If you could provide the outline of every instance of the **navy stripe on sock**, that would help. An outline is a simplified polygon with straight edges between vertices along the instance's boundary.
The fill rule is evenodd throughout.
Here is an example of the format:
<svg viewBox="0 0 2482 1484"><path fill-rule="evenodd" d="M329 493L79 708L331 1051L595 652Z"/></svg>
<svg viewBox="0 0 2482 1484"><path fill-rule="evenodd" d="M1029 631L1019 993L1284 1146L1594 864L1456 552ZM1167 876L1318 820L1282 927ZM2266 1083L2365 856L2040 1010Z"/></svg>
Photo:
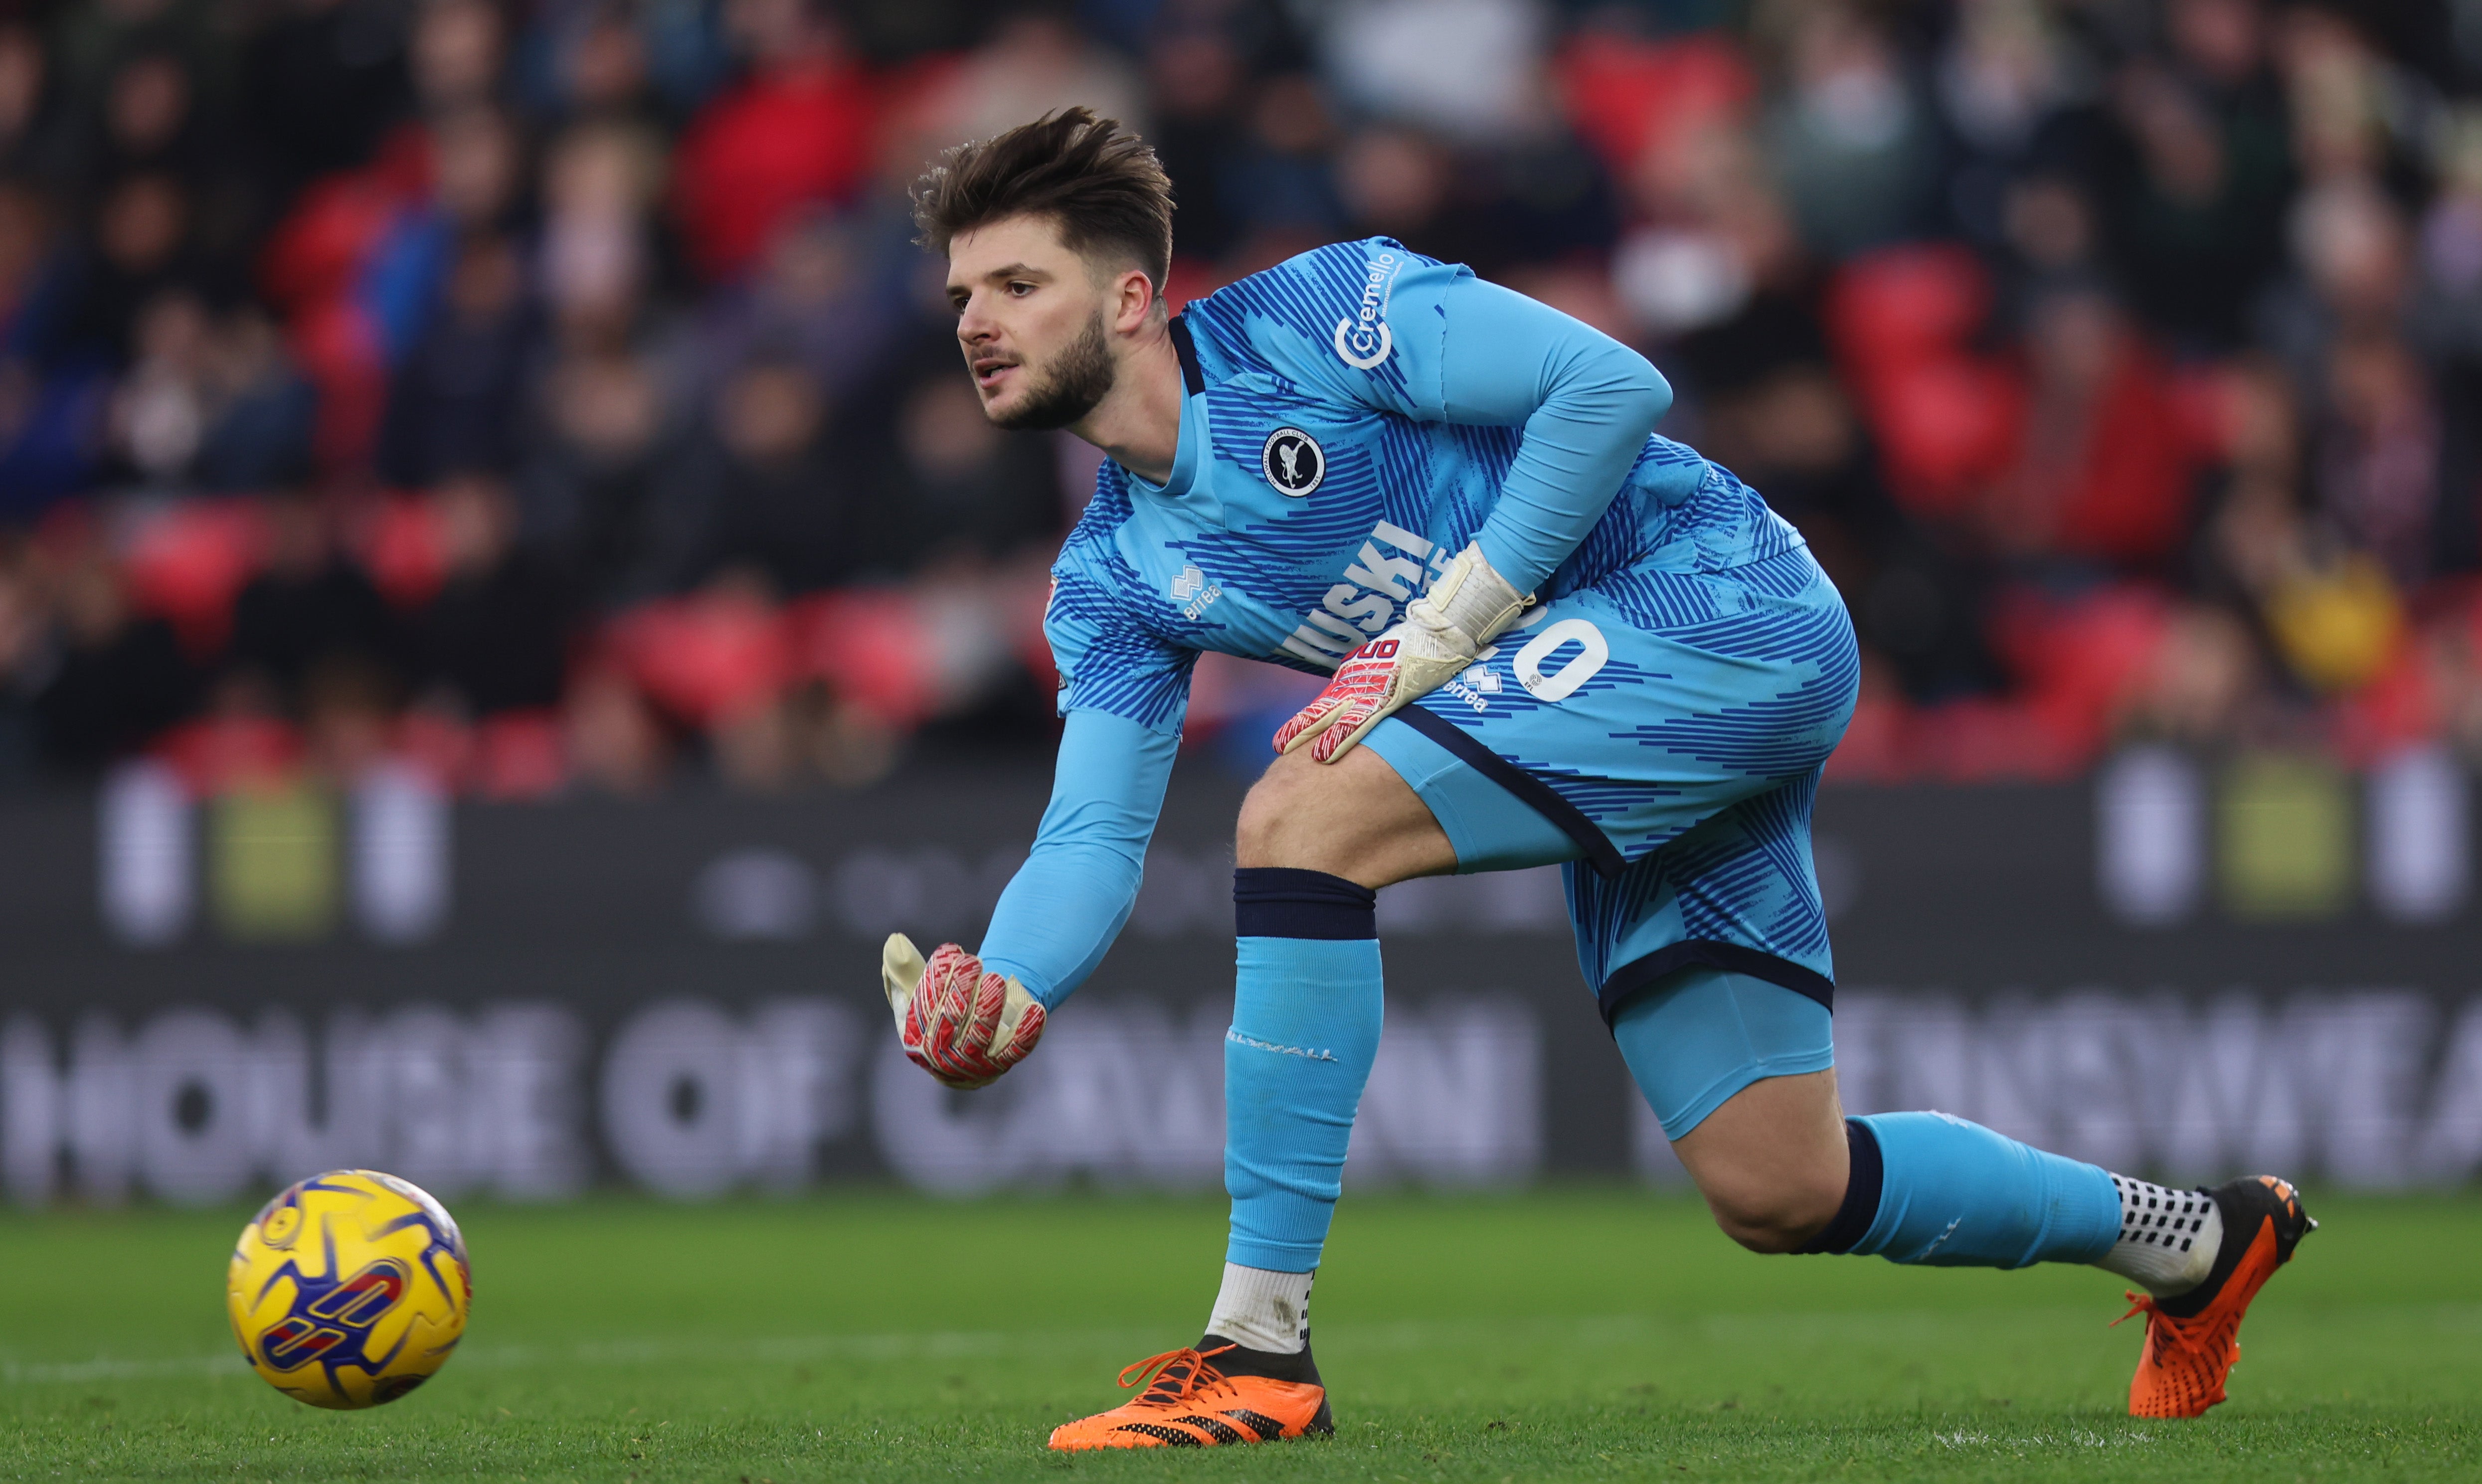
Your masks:
<svg viewBox="0 0 2482 1484"><path fill-rule="evenodd" d="M1235 923L1237 936L1330 940L1372 940L1377 938L1375 920L1376 892L1339 876L1313 871L1280 868L1240 868L1234 872Z"/></svg>
<svg viewBox="0 0 2482 1484"><path fill-rule="evenodd" d="M1846 1119L1850 1159L1848 1185L1835 1215L1811 1240L1797 1251L1807 1254L1843 1254L1851 1252L1875 1223L1882 1198L1885 1177L1884 1159L1874 1133L1859 1119Z"/></svg>

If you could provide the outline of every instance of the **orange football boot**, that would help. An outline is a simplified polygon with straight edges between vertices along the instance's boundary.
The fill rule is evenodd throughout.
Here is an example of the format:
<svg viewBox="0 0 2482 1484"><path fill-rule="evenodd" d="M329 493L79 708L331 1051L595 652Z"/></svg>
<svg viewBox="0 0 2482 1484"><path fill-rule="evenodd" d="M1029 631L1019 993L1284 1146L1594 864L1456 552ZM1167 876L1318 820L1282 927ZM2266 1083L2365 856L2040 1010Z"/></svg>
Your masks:
<svg viewBox="0 0 2482 1484"><path fill-rule="evenodd" d="M1139 1397L1115 1409L1059 1426L1050 1435L1049 1447L1059 1450L1116 1447L1205 1446L1333 1434L1333 1426L1326 1393L1307 1353L1281 1356L1244 1350L1233 1342L1209 1334L1197 1345L1160 1354L1122 1368L1118 1381L1123 1389L1145 1386ZM1236 1373L1241 1370L1283 1370L1284 1376ZM1231 1372L1213 1363L1220 1357Z"/></svg>
<svg viewBox="0 0 2482 1484"><path fill-rule="evenodd" d="M2160 1299L2130 1291L2131 1308L2122 1318L2147 1314L2145 1343L2130 1389L2129 1413L2138 1418L2195 1418L2226 1399L2225 1381L2240 1355L2236 1333L2250 1303L2276 1269L2289 1261L2300 1239L2318 1225L2306 1214L2293 1185L2274 1176L2236 1180L2207 1192L2216 1203L2225 1225L2221 1245L2207 1278L2187 1293Z"/></svg>

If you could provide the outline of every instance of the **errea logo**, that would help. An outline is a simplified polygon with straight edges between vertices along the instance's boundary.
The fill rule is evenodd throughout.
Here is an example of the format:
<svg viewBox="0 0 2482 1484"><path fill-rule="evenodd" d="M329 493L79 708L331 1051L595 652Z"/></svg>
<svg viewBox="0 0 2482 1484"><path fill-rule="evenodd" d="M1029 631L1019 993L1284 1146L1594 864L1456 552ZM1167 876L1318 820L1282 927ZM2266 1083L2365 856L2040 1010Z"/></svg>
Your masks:
<svg viewBox="0 0 2482 1484"><path fill-rule="evenodd" d="M1396 253L1383 251L1369 261L1362 294L1356 314L1340 319L1333 333L1333 348L1342 362L1357 369L1371 370L1386 362L1392 351L1392 333L1386 317L1391 285L1403 263Z"/></svg>
<svg viewBox="0 0 2482 1484"><path fill-rule="evenodd" d="M1194 620L1222 596L1222 588L1208 579L1196 564L1187 564L1172 579L1167 592L1174 602L1184 605L1181 611L1183 618Z"/></svg>

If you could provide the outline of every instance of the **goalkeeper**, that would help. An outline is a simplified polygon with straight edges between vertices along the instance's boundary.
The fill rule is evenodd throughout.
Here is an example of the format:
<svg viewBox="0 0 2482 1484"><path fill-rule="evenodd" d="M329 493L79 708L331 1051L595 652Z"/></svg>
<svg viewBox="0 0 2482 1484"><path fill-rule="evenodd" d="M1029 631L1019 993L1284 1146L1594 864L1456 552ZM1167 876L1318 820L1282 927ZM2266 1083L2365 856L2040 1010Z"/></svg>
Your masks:
<svg viewBox="0 0 2482 1484"><path fill-rule="evenodd" d="M883 972L908 1054L952 1086L981 1085L1031 1052L1053 1009L1096 968L1128 915L1177 744L1195 655L1208 649L1333 675L1326 690L1275 736L1278 757L1243 803L1236 838L1236 1005L1226 1044L1228 1261L1201 1340L1128 1368L1137 1400L1056 1430L1053 1447L1219 1445L1330 1431L1333 1416L1308 1347L1307 1302L1383 1016L1376 889L1419 875L1562 865L1585 978L1631 1073L1725 1232L1759 1252L1876 1254L1897 1262L2014 1267L2043 1261L2097 1263L2134 1282L2148 1330L2129 1402L2138 1415L2194 1416L2222 1398L2243 1310L2310 1225L2289 1185L2267 1177L2174 1191L2049 1154L1936 1112L1843 1117L1831 1062L1832 961L1808 836L1815 787L1855 704L1859 659L1844 606L1797 534L1731 473L1651 432L1671 391L1644 358L1569 317L1380 238L1310 251L1167 315L1171 190L1150 150L1114 122L1073 110L951 152L914 194L924 244L944 254L961 346L987 415L1003 429L1068 429L1106 453L1092 500L1058 559L1046 619L1065 720L1053 793L1029 859L1000 898L979 954L890 939Z"/></svg>

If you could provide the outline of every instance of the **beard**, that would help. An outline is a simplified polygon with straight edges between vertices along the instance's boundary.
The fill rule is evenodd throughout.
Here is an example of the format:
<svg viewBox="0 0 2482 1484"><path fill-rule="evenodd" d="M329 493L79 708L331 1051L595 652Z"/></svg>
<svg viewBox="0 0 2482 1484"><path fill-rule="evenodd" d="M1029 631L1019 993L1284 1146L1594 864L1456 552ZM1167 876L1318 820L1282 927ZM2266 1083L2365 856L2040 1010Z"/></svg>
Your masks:
<svg viewBox="0 0 2482 1484"><path fill-rule="evenodd" d="M1084 332L1057 356L1047 375L1030 389L1021 404L1012 411L988 413L993 425L1006 430L1053 430L1069 427L1086 417L1114 387L1116 373L1100 313L1093 317Z"/></svg>

